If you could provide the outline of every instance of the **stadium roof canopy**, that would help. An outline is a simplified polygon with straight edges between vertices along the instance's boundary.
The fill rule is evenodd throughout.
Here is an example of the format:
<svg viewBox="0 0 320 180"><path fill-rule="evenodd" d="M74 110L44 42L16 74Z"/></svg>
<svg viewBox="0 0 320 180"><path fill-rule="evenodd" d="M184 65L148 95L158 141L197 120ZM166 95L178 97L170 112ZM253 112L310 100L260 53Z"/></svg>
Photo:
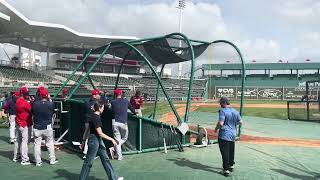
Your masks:
<svg viewBox="0 0 320 180"><path fill-rule="evenodd" d="M58 24L39 22L34 21L30 20L5 1L4 0L0 0L0 43L8 43L24 47L38 51L43 52L48 51L48 47L51 53L66 53L81 54L86 50L99 47L111 42L116 41L120 41L133 40L137 39L136 37L124 36L114 36L91 34L87 34L78 32L64 25Z"/></svg>
<svg viewBox="0 0 320 180"><path fill-rule="evenodd" d="M294 70L299 69L303 69L316 70L320 68L320 63L249 63L251 64L246 64L246 70L289 70L293 69ZM205 70L238 70L242 69L241 64L203 64L202 67Z"/></svg>

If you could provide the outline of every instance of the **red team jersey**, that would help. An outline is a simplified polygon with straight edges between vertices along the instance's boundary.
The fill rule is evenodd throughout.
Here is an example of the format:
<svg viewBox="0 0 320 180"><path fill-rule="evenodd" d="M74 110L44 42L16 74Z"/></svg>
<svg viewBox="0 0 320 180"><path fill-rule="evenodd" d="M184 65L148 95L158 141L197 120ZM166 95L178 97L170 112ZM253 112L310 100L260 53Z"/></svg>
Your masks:
<svg viewBox="0 0 320 180"><path fill-rule="evenodd" d="M15 109L16 107L16 122L19 126L24 127L29 126L27 127L32 126L32 118L31 105L28 101L21 97L20 96L16 102Z"/></svg>
<svg viewBox="0 0 320 180"><path fill-rule="evenodd" d="M144 97L140 96L137 98L134 96L133 95L130 99L130 103L132 106L132 107L136 109L140 109L142 107L143 103L143 98Z"/></svg>

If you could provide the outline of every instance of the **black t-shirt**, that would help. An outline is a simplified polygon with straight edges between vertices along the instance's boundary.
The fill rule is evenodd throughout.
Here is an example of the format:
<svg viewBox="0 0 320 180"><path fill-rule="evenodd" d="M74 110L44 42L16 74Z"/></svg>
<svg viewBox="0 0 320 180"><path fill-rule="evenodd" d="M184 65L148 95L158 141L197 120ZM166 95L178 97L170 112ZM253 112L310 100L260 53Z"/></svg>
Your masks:
<svg viewBox="0 0 320 180"><path fill-rule="evenodd" d="M96 100L92 98L90 98L88 102L87 100L85 103L85 116L84 123L88 123L89 121L89 116L93 114L94 114L93 109L93 105L95 104Z"/></svg>
<svg viewBox="0 0 320 180"><path fill-rule="evenodd" d="M89 113L88 118L90 129L90 134L93 134L98 135L97 130L96 132L96 128L102 127L102 123L101 120L100 115L98 115L94 113L91 114L90 115Z"/></svg>

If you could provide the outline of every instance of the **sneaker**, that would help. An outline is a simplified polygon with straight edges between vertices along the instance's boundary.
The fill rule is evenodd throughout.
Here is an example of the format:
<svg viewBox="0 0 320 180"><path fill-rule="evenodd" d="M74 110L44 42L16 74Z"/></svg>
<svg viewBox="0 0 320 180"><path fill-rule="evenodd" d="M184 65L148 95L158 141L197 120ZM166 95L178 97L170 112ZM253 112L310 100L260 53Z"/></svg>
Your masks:
<svg viewBox="0 0 320 180"><path fill-rule="evenodd" d="M40 163L36 163L36 166L40 167L41 165L42 167L42 162L38 162Z"/></svg>
<svg viewBox="0 0 320 180"><path fill-rule="evenodd" d="M14 138L13 140L12 138L10 141L10 144L14 144L15 142Z"/></svg>
<svg viewBox="0 0 320 180"><path fill-rule="evenodd" d="M229 171L232 172L234 171L234 165L232 165L231 167L230 165Z"/></svg>
<svg viewBox="0 0 320 180"><path fill-rule="evenodd" d="M123 160L123 157L120 157L116 160L120 161Z"/></svg>
<svg viewBox="0 0 320 180"><path fill-rule="evenodd" d="M50 163L50 165L53 165L59 162L58 161L56 158L55 160L51 160Z"/></svg>
<svg viewBox="0 0 320 180"><path fill-rule="evenodd" d="M124 177L118 177L118 179L116 180L124 180Z"/></svg>
<svg viewBox="0 0 320 180"><path fill-rule="evenodd" d="M30 165L31 164L30 161L23 161L22 160L21 165Z"/></svg>
<svg viewBox="0 0 320 180"><path fill-rule="evenodd" d="M227 177L230 175L230 171L228 170L223 170L219 173Z"/></svg>
<svg viewBox="0 0 320 180"><path fill-rule="evenodd" d="M19 156L20 157L13 158L13 162L16 162L21 161L21 157Z"/></svg>
<svg viewBox="0 0 320 180"><path fill-rule="evenodd" d="M86 155L85 154L82 158L84 161L86 159Z"/></svg>

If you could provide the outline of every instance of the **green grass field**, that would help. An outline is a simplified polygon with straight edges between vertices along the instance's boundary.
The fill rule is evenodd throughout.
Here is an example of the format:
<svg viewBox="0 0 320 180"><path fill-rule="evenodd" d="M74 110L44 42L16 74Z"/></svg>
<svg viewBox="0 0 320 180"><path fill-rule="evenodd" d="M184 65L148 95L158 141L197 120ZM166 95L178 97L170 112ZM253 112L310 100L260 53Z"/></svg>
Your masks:
<svg viewBox="0 0 320 180"><path fill-rule="evenodd" d="M275 119L282 119L287 120L287 109L282 108L245 108L244 111L244 115L247 116L259 117ZM204 107L200 107L195 111L202 112L217 112L219 109L220 108ZM238 110L240 109L238 108L237 108Z"/></svg>
<svg viewBox="0 0 320 180"><path fill-rule="evenodd" d="M287 120L287 109L285 108L245 108L244 111L244 115L246 116L250 116L268 118L279 119L283 119ZM159 102L157 106L157 115L161 115L166 113L171 112L171 108L167 102ZM288 102L286 101L268 101L264 100L258 101L253 100L249 101L250 100L246 101L245 100L245 104L285 104ZM142 112L143 114L147 116L153 113L153 109L154 105L153 103L146 103ZM195 111L202 112L216 112L220 109L217 107L200 107ZM238 101L231 101L231 104L237 104L240 102ZM212 104L216 103L217 105L217 102L211 102ZM180 104L184 102L179 102L179 105ZM175 102L175 104L178 104L178 103Z"/></svg>

